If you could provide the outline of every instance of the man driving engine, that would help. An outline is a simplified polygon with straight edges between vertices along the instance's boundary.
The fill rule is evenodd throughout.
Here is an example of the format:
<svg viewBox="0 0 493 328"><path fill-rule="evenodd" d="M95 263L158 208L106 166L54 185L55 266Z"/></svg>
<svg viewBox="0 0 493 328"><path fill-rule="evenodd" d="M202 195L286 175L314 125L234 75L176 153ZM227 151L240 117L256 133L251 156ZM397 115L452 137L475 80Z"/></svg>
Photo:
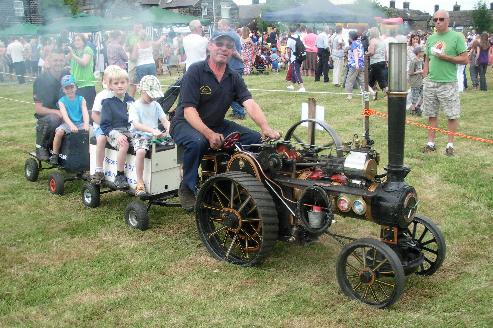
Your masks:
<svg viewBox="0 0 493 328"><path fill-rule="evenodd" d="M233 132L240 132L241 136L239 142L244 145L261 143L261 136L277 140L281 135L270 127L262 110L252 97L240 75L229 68L227 64L235 49L234 40L228 32L224 32L215 36L208 44L209 55L206 60L195 63L188 68L183 78L180 93L180 103L171 124L171 134L177 145L183 146L183 179L179 189L180 202L185 210L193 210L197 189L198 167L203 156L209 148L216 149L221 148L224 137ZM257 132L225 119L225 115L233 100L241 103L245 108L248 114L261 130L261 134Z"/></svg>

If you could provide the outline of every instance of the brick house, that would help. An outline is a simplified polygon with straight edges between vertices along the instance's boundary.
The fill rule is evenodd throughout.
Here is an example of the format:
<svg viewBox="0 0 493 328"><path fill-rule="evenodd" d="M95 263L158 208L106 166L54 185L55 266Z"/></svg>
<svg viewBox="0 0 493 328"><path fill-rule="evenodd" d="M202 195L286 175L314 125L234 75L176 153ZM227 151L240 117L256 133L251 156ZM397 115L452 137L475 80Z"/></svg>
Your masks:
<svg viewBox="0 0 493 328"><path fill-rule="evenodd" d="M39 12L39 0L0 0L0 29L20 23L27 22L35 24L39 24L42 23L42 18Z"/></svg>

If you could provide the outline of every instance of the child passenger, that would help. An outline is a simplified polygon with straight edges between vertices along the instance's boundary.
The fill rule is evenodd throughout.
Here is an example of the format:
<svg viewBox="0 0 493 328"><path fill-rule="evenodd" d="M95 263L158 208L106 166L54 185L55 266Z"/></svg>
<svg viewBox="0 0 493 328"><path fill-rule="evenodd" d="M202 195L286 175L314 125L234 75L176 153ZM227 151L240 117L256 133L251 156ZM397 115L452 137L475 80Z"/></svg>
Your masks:
<svg viewBox="0 0 493 328"><path fill-rule="evenodd" d="M61 80L61 86L65 95L57 102L64 121L60 126L56 128L53 144L53 153L50 159L50 163L54 165L58 164L59 153L63 136L67 134L78 132L79 129L88 130L89 128L89 117L85 100L82 96L76 95L76 87L74 78L70 75L64 75Z"/></svg>
<svg viewBox="0 0 493 328"><path fill-rule="evenodd" d="M118 70L113 70L107 74L109 89L113 92L113 97L103 100L102 104L100 125L101 129L111 146L118 150L117 159L117 174L114 181L115 187L119 189L128 188L128 183L124 173L125 160L129 145L129 138L130 134L128 128L129 128L128 109L134 99L127 94L127 89L129 85L129 80L128 73L122 69Z"/></svg>
<svg viewBox="0 0 493 328"><path fill-rule="evenodd" d="M168 134L170 124L164 112L159 103L155 101L156 98L163 97L159 80L154 75L147 75L142 78L139 85L139 89L141 92L141 97L132 105L129 116L129 122L131 123L132 141L133 146L136 152L136 167L137 183L135 193L138 196L146 194L143 176L145 152L150 148L150 142L152 138L158 138ZM161 122L165 130L164 132L158 129L159 120Z"/></svg>
<svg viewBox="0 0 493 328"><path fill-rule="evenodd" d="M93 106L91 116L93 120L93 127L94 135L96 138L96 162L95 173L91 177L91 183L95 184L99 184L103 181L104 177L103 164L105 151L105 147L107 139L102 130L100 126L101 119L101 115L102 101L109 98L113 97L113 93L109 90L108 85L108 78L112 73L113 71L123 69L116 65L109 65L105 70L103 76L103 89L96 95Z"/></svg>

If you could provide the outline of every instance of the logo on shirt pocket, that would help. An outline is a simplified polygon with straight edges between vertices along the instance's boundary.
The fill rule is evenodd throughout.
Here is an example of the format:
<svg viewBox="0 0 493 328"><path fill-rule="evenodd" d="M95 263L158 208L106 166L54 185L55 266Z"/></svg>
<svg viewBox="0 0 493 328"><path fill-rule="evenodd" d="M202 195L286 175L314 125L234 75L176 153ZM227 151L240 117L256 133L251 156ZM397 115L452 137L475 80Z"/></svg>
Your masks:
<svg viewBox="0 0 493 328"><path fill-rule="evenodd" d="M210 87L206 85L200 87L200 94L203 95L211 95L212 93L212 91Z"/></svg>

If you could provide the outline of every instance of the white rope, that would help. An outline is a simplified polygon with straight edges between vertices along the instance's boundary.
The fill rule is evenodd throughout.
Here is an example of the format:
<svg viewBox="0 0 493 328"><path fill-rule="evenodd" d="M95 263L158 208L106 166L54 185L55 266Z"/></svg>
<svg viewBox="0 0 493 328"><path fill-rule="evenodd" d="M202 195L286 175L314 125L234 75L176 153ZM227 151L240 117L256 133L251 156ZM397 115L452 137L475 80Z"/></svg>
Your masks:
<svg viewBox="0 0 493 328"><path fill-rule="evenodd" d="M32 105L36 104L33 102L29 102L15 99L5 97L1 97L0 95L0 99L2 99L15 102L23 103L31 105Z"/></svg>

